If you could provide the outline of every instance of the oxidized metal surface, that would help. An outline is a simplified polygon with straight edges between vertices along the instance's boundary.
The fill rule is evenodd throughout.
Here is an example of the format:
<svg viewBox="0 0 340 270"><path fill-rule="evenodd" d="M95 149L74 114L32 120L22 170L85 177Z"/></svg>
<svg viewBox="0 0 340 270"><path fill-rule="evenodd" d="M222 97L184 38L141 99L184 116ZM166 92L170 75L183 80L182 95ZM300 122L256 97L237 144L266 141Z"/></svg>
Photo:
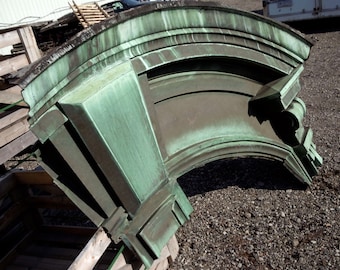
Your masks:
<svg viewBox="0 0 340 270"><path fill-rule="evenodd" d="M254 14L217 5L210 2L186 2L178 1L148 5L125 12L83 31L73 39L37 64L22 83L25 101L30 105L31 129L38 136L41 143L39 153L42 164L54 178L56 183L97 226L103 226L115 242L121 240L137 253L145 265L149 266L181 224L188 219L192 209L185 195L175 180L185 172L216 159L242 157L268 158L280 161L301 181L309 185L321 162L313 144L311 130L303 128L302 121L306 111L305 104L296 96L300 90L299 77L303 69L303 63L308 57L311 44L299 34L284 26Z"/></svg>

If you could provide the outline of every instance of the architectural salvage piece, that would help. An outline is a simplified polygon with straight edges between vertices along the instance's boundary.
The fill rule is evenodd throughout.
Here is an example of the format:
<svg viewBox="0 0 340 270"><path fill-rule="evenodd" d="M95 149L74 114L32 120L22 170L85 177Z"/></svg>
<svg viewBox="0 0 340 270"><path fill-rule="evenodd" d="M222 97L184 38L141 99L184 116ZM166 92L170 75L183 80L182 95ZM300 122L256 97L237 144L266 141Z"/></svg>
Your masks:
<svg viewBox="0 0 340 270"><path fill-rule="evenodd" d="M189 218L192 208L176 180L179 176L196 167L217 159L241 157L251 157L278 160L301 182L308 184L322 162L313 145L311 130L301 125L306 111L305 104L296 96L300 90L299 77L310 51L311 44L295 31L258 15L217 5L210 2L187 2L177 1L146 5L123 13L86 29L30 70L22 84L24 99L30 106L30 124L41 143L37 152L44 167L53 177L55 182L97 226L102 226L114 241L122 241L138 255L145 265L149 267L178 228Z"/></svg>

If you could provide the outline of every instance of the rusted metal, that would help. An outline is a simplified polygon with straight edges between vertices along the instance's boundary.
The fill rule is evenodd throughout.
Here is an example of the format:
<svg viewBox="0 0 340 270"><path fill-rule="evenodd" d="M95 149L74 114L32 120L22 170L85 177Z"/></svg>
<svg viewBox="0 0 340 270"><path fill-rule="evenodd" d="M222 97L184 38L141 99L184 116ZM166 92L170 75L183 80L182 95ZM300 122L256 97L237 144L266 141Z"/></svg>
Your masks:
<svg viewBox="0 0 340 270"><path fill-rule="evenodd" d="M30 106L30 118L31 128L41 142L38 153L44 167L54 178L56 183L97 226L103 226L114 241L122 241L136 253L148 268L159 255L162 249L181 224L189 218L192 208L176 180L182 174L196 167L220 158L252 157L279 160L302 182L309 184L322 160L315 150L311 130L303 127L302 122L306 109L304 103L296 96L300 90L299 77L310 51L311 43L293 30L257 15L207 2L189 2L178 1L152 4L127 11L85 30L34 67L22 83L24 99Z"/></svg>

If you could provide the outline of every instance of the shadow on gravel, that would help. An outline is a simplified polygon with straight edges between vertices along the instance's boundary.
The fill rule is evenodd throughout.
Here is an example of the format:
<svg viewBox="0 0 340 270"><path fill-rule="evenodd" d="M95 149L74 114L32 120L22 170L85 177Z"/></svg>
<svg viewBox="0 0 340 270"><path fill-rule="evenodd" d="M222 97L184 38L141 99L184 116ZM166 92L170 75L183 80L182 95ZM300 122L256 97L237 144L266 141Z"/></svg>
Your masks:
<svg viewBox="0 0 340 270"><path fill-rule="evenodd" d="M193 170L178 178L178 182L187 196L190 197L198 194L202 194L211 191L226 188L230 186L238 186L245 189L253 188L257 189L280 190L294 189L295 190L303 190L307 188L307 186L298 181L280 162L268 160L251 158L243 158L241 159L232 159L220 160L209 163L202 167Z"/></svg>

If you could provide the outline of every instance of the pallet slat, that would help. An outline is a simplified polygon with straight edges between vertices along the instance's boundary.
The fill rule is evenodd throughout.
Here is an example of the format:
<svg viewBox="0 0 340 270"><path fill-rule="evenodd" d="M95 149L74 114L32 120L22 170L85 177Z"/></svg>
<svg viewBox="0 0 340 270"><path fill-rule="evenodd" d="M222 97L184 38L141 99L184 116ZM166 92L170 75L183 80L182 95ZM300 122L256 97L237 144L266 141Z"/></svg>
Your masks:
<svg viewBox="0 0 340 270"><path fill-rule="evenodd" d="M88 242L84 249L81 252L68 269L71 270L83 269L84 270L89 270L93 269L111 242L111 239L108 238L103 228L99 228L93 236Z"/></svg>
<svg viewBox="0 0 340 270"><path fill-rule="evenodd" d="M48 184L39 185L41 184L34 184L34 187L42 191L52 195L53 196L64 196L64 192L57 187L56 185L52 184L48 185Z"/></svg>
<svg viewBox="0 0 340 270"><path fill-rule="evenodd" d="M51 247L46 248L46 246L42 245L37 244L39 243L33 243L33 244L26 248L22 253L27 256L34 256L38 257L42 254L47 257L54 259L74 260L79 253L79 249L71 248Z"/></svg>
<svg viewBox="0 0 340 270"><path fill-rule="evenodd" d="M27 243L31 241L33 233L34 232L29 232L23 237L22 237L20 241L14 245L10 251L4 257L0 259L0 269L8 269L6 270L12 269L14 270L19 268L14 268L8 267L9 263L15 258L18 253L19 250L27 245ZM25 268L26 270L28 269L26 268Z"/></svg>
<svg viewBox="0 0 340 270"><path fill-rule="evenodd" d="M21 203L16 203L9 208L0 218L0 231L4 230L8 226L23 213L26 209L25 205L24 205Z"/></svg>
<svg viewBox="0 0 340 270"><path fill-rule="evenodd" d="M29 130L29 126L26 120L27 119L22 119L18 121L4 130L0 132L0 147L3 146L12 141L23 134Z"/></svg>
<svg viewBox="0 0 340 270"><path fill-rule="evenodd" d="M20 120L24 118L26 119L28 114L28 109L24 108L25 109L20 109L15 111L8 115L2 118L1 117L0 126L0 132L5 129L9 126Z"/></svg>
<svg viewBox="0 0 340 270"><path fill-rule="evenodd" d="M25 54L23 54L1 61L0 64L0 76L2 76L9 73L15 72L29 64L29 62Z"/></svg>
<svg viewBox="0 0 340 270"><path fill-rule="evenodd" d="M41 257L37 257L24 255L18 255L15 259L14 264L13 262L14 265L23 266L27 267L27 269L40 269L59 270L65 270L72 262L72 260L54 259Z"/></svg>
<svg viewBox="0 0 340 270"><path fill-rule="evenodd" d="M25 149L30 146L37 142L37 137L30 131L28 131L14 140L7 144L1 148L0 149L0 164L2 164Z"/></svg>
<svg viewBox="0 0 340 270"><path fill-rule="evenodd" d="M35 240L41 242L54 246L64 246L66 245L70 247L71 245L79 247L80 246L83 248L87 242L91 237L91 235L95 232L95 228L68 227L62 226L43 226L35 233Z"/></svg>
<svg viewBox="0 0 340 270"><path fill-rule="evenodd" d="M21 94L22 89L18 85L14 86L4 90L0 90L0 103L6 104L10 104L17 103L18 106L27 106L27 104L23 101L21 101L23 98ZM22 102L19 102L20 101Z"/></svg>
<svg viewBox="0 0 340 270"><path fill-rule="evenodd" d="M77 209L70 199L68 197L64 196L31 196L28 201L28 203L29 203L37 208L44 208L63 209Z"/></svg>
<svg viewBox="0 0 340 270"><path fill-rule="evenodd" d="M13 178L13 174L7 174L1 177L0 178L0 201L3 197L7 196L10 191L14 189L17 185L17 183L14 177Z"/></svg>
<svg viewBox="0 0 340 270"><path fill-rule="evenodd" d="M79 20L83 27L85 28L89 26L100 22L105 19L109 17L109 14L103 9L97 4L99 3L94 2L94 4L90 4L78 5L73 1L73 4L70 4L71 7L78 20Z"/></svg>
<svg viewBox="0 0 340 270"><path fill-rule="evenodd" d="M0 48L4 48L21 42L20 38L16 30L0 34Z"/></svg>
<svg viewBox="0 0 340 270"><path fill-rule="evenodd" d="M0 147L6 145L6 144L20 136L29 130L29 125L27 121L28 108L22 108L2 118L1 117L0 126Z"/></svg>
<svg viewBox="0 0 340 270"><path fill-rule="evenodd" d="M15 178L19 183L29 185L49 185L53 184L53 180L50 175L48 175L45 171L41 170L37 170L35 171L24 171L22 172L18 171L13 173Z"/></svg>

